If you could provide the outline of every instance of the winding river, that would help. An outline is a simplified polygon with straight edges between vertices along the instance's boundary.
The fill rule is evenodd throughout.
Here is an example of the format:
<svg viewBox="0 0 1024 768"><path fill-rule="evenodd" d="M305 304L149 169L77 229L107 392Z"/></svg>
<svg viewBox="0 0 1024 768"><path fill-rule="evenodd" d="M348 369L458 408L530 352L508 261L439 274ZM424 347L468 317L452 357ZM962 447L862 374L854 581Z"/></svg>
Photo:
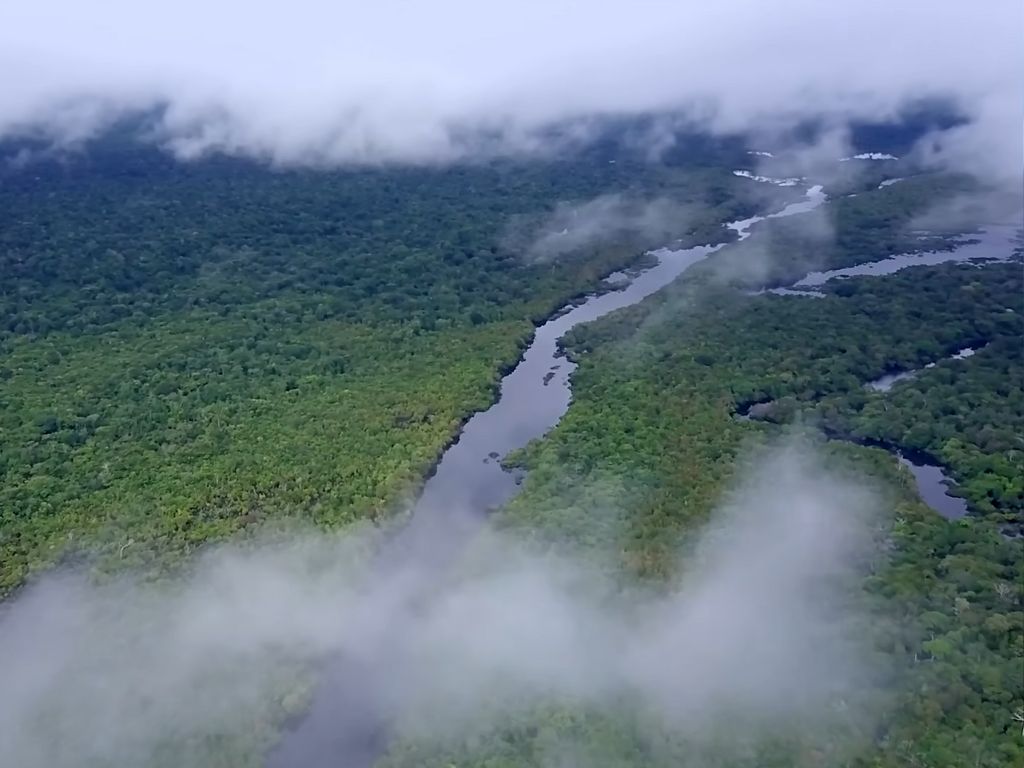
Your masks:
<svg viewBox="0 0 1024 768"><path fill-rule="evenodd" d="M990 225L964 239L951 250L899 254L880 260L866 262L845 268L812 272L790 286L766 289L762 291L779 295L794 295L810 297L822 297L822 293L816 289L830 281L858 276L883 276L890 275L912 266L936 265L949 262L980 262L1007 261L1011 256L1015 245L1017 227L1010 225Z"/></svg>
<svg viewBox="0 0 1024 768"><path fill-rule="evenodd" d="M496 403L471 417L430 476L412 510L407 524L384 546L375 565L371 599L365 602L378 606L377 614L361 624L359 641L327 665L307 713L289 729L268 758L268 768L310 768L371 765L386 749L389 723L399 705L393 698L394 659L400 656L402 618L486 522L487 513L515 496L523 474L505 470L499 462L506 454L549 432L567 411L571 400L570 377L576 366L559 350L558 341L572 328L643 300L725 245L721 243L678 250L664 248L651 252L657 263L631 277L616 272L605 281L612 290L586 296L582 301L567 305L536 329L535 335L515 368L502 379ZM727 225L742 241L758 221L805 213L821 205L826 198L821 186L812 186L803 199L775 213L747 218Z"/></svg>
<svg viewBox="0 0 1024 768"><path fill-rule="evenodd" d="M880 392L887 392L897 383L915 378L923 371L936 367L937 362L931 362L921 368L885 374L869 382L865 386L870 389ZM977 348L966 346L951 355L946 359L955 360L962 360L970 357L987 344Z"/></svg>
<svg viewBox="0 0 1024 768"><path fill-rule="evenodd" d="M496 403L468 419L456 441L446 450L411 511L409 519L377 554L366 604L374 606L372 616L353 616L356 638L323 669L309 710L287 732L268 758L268 768L316 768L341 765L370 767L387 747L390 724L401 707L400 662L412 641L403 634L404 622L486 521L488 512L506 503L518 492L523 473L505 470L499 462L510 452L547 433L567 411L571 400L570 377L576 366L559 350L558 341L572 328L643 300L725 245L720 243L679 250L665 248L651 252L657 263L631 277L616 272L605 280L608 291L588 296L563 308L539 328L515 368L502 379ZM854 274L888 274L913 264L991 257L994 240L1006 243L1012 234L1001 229L983 232L980 243L937 255L919 254L807 276L789 290L806 295L830 278ZM742 241L758 221L809 212L827 199L819 185L808 189L804 199L770 215L750 217L727 225ZM938 488L948 500L941 470L900 456L910 465L925 500L936 506Z"/></svg>
<svg viewBox="0 0 1024 768"><path fill-rule="evenodd" d="M968 513L967 501L949 492L955 481L947 475L944 467L926 454L877 441L860 439L844 434L827 432L828 439L883 449L894 455L913 477L919 496L934 511L948 520L959 519ZM774 401L749 402L737 410L734 415L737 420L745 422L767 421L772 413ZM888 376L869 382L866 386L874 386ZM887 391L879 387L877 391Z"/></svg>
<svg viewBox="0 0 1024 768"><path fill-rule="evenodd" d="M790 286L766 289L754 293L772 293L777 295L822 298L827 295L815 289L832 280L860 276L881 276L894 274L908 267L953 262L977 263L1008 260L1011 256L1016 243L1016 227L1008 225L991 225L972 235L952 250L895 255L879 261L868 262L845 268L810 273ZM943 467L928 456L885 444L870 443L894 454L913 476L920 496L925 503L946 519L957 519L967 514L968 508L965 500L948 492L955 483L946 473ZM920 369L887 373L865 384L866 388L885 393L900 382L914 378L938 363L932 362ZM735 414L742 421L762 420L771 413L772 402L754 402L746 405ZM967 346L950 355L948 360L962 360L972 356L980 349ZM831 438L859 442L837 435Z"/></svg>
<svg viewBox="0 0 1024 768"><path fill-rule="evenodd" d="M571 400L570 377L576 367L558 348L559 340L576 325L597 319L615 310L636 304L670 283L690 267L720 249L724 244L698 246L683 250L661 249L651 252L658 262L625 283L623 273L612 273L609 285L619 286L616 290L588 296L578 304L566 306L537 329L531 343L513 371L501 380L499 398L490 408L474 415L466 424L456 442L445 452L434 474L427 482L413 512L413 521L422 520L438 514L450 516L453 510L466 510L475 515L501 505L515 495L521 477L502 468L500 458L540 437L557 424L568 409ZM741 240L749 236L751 227L764 219L795 215L811 210L826 199L819 186L807 191L807 199L790 205L778 213L753 217L728 224Z"/></svg>

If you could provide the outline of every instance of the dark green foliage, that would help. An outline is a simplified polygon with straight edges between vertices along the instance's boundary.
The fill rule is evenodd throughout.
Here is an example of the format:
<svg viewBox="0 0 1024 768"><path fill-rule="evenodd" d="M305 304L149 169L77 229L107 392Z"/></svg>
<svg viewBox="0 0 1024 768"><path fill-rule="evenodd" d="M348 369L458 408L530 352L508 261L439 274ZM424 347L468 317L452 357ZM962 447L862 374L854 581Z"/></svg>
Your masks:
<svg viewBox="0 0 1024 768"><path fill-rule="evenodd" d="M499 371L515 360L534 322L614 268L634 261L647 242L617 241L554 263L525 264L509 246L508 222L535 226L556 202L613 191L712 206L687 229L696 240L722 236L715 223L753 212L751 184L717 168L686 169L589 160L408 170L370 169L333 173L271 172L227 159L183 167L153 152L116 150L65 164L30 167L3 179L0 195L0 593L62 558L98 557L104 567L166 569L207 543L289 515L331 526L385 514L412 492L466 414L489 403ZM575 748L565 759L598 766L1010 766L1024 760L1024 743L1012 714L1022 707L1022 551L998 530L1020 512L1021 265L914 269L891 278L846 280L822 300L745 295L729 285L786 282L811 268L836 267L936 243L912 239L906 227L940 197L965 188L962 179L921 177L830 204L818 233L794 220L768 221L749 241L728 248L656 298L574 332L566 347L581 364L574 378L574 405L552 434L514 458L531 469L525 492L496 518L499 525L531 539L589 554L612 570L625 588L657 589L674 575L679 556L735 476L738 456L773 427L732 418L739 404L772 399L772 421L810 423L924 449L947 463L976 514L952 525L920 504L909 477L886 452L823 440L820 452L883 486L892 503L878 560L849 591L874 620L848 629L873 643L886 679L867 682L857 703L879 714L878 729L849 725L813 739L793 728L740 740L733 725L696 743L656 729L627 701L597 711L574 702L539 702L535 711L441 743L398 740L385 765L533 766L566 742ZM254 762L282 715L275 706L236 743L172 745L160 760L202 763L211 752ZM965 345L990 344L970 360L946 362L886 394L869 393L862 384L888 371L924 366ZM747 277L767 249L767 269Z"/></svg>
<svg viewBox="0 0 1024 768"><path fill-rule="evenodd" d="M962 360L944 360L911 380L901 382L885 393L851 393L846 396L828 397L818 406L825 423L832 429L859 437L903 446L931 455L948 467L959 484L954 492L964 496L974 510L1002 519L1011 531L1020 530L1024 517L1024 355L1022 348L1020 315L995 309L1002 331L978 336L987 345L972 357ZM1018 293L1008 297L1019 310L1021 285L1019 264L1004 270L991 268L997 280L1005 275L1007 289Z"/></svg>
<svg viewBox="0 0 1024 768"><path fill-rule="evenodd" d="M791 284L811 271L833 269L860 263L885 259L893 254L946 249L952 243L948 237L933 234L922 238L912 231L915 219L926 214L941 200L958 193L967 193L972 187L971 181L957 177L929 174L914 176L891 186L852 196L840 197L810 214L768 220L754 225L757 235L725 251L713 260L694 269L694 276L717 274L735 286L756 288Z"/></svg>
<svg viewBox="0 0 1024 768"><path fill-rule="evenodd" d="M165 567L206 542L287 514L333 525L384 513L407 498L467 415L490 401L499 371L515 360L534 323L571 297L593 287L603 273L633 262L648 244L635 237L596 245L553 262L530 264L507 246L510 221L519 221L528 235L561 200L582 200L610 191L647 199L665 195L681 205L728 201L683 221L680 232L703 240L724 236L718 221L753 209L748 184L719 169L690 170L628 162L503 163L415 169L380 168L340 171L279 171L222 157L185 165L144 146L100 141L85 155L4 170L0 195L0 594L18 585L28 573L80 550L116 566Z"/></svg>
<svg viewBox="0 0 1024 768"><path fill-rule="evenodd" d="M912 477L885 451L821 439L821 455L857 471L888 494L890 515L882 528L877 559L849 594L870 619L848 630L873 644L881 677L867 681L848 711L873 713L875 725L817 732L798 726L753 738L745 751L731 722L728 737L689 745L677 734L659 734L635 712L589 709L570 702L551 702L518 722L496 722L485 735L423 749L401 741L385 765L531 766L567 748L589 765L810 766L1012 766L1024 761L1024 741L1014 714L1024 708L1024 547L999 532L1009 513L1020 515L1019 465L1022 288L1020 263L912 268L886 278L857 278L829 287L827 299L744 295L717 282L716 258L650 301L575 330L566 346L581 365L574 376L574 405L555 430L515 459L531 470L524 492L499 516L499 524L528 538L611 562L625 586L641 579L655 586L673 577L679 557L737 472L737 459L775 427L733 418L740 403L771 399L775 421L849 426L899 442L918 424L947 435L945 442L911 436L908 441L948 461L975 513L963 522L949 523L918 501ZM990 344L972 359L944 362L886 394L866 391L864 383L888 371L920 367L970 344ZM852 251L828 263L840 267L855 259Z"/></svg>

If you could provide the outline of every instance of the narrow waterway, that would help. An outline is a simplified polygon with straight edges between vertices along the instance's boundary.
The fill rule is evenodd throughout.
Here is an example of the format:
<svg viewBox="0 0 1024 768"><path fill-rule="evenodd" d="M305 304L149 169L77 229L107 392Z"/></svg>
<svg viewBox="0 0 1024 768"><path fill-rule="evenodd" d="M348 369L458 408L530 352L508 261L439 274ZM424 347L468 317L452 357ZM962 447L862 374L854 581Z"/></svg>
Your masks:
<svg viewBox="0 0 1024 768"><path fill-rule="evenodd" d="M1017 227L1009 225L989 225L977 233L968 236L952 250L899 254L881 260L866 262L844 268L812 272L789 286L766 289L762 291L779 295L792 295L810 297L820 297L824 295L818 288L830 281L858 276L885 276L894 274L909 267L936 265L951 262L979 262L1006 261L1011 257L1016 241Z"/></svg>
<svg viewBox="0 0 1024 768"><path fill-rule="evenodd" d="M953 250L896 255L880 261L868 262L841 269L813 272L789 286L762 290L756 293L822 298L827 295L815 289L832 280L860 276L882 276L894 274L908 267L956 262L982 263L1008 260L1012 255L1017 239L1017 227L1007 225L991 225L972 235ZM949 488L956 483L945 473L944 468L926 456L902 450L896 446L876 445L890 451L912 473L920 496L935 512L948 519L957 519L968 513L965 499L949 494ZM921 369L891 372L865 383L866 388L885 393L900 382L914 378L937 365L934 361ZM743 421L762 420L771 414L772 402L749 403L736 412L736 418ZM980 348L967 346L950 355L947 359L962 360L974 355ZM844 439L833 434L833 439Z"/></svg>
<svg viewBox="0 0 1024 768"><path fill-rule="evenodd" d="M949 520L959 519L969 513L966 499L949 494L949 490L955 483L945 472L943 467L923 456L911 454L904 450L895 450L898 459L913 475L918 494L925 503L940 515Z"/></svg>
<svg viewBox="0 0 1024 768"><path fill-rule="evenodd" d="M912 475L919 495L926 504L942 517L951 520L959 519L969 512L966 499L951 494L950 490L956 483L946 472L944 467L927 455L893 445L871 440L865 440L833 432L827 432L828 439L883 449L892 454ZM771 417L774 401L760 401L747 404L739 408L734 415L737 420L747 422L765 421Z"/></svg>
<svg viewBox="0 0 1024 768"><path fill-rule="evenodd" d="M391 698L397 658L401 657L403 615L411 610L486 521L487 513L515 496L523 475L503 469L500 459L550 431L567 411L571 400L570 377L576 366L559 350L558 341L572 328L643 300L722 247L725 243L678 250L664 248L651 252L657 263L631 276L616 272L609 283L615 290L589 296L562 309L540 327L516 367L502 379L498 399L491 407L471 417L426 483L406 525L384 547L374 572L372 603L379 608L374 618L360 629L360 641L326 668L307 714L290 729L268 759L269 768L315 768L344 765L350 768L371 765L387 747L389 724L400 704ZM820 186L813 186L802 199L773 214L752 217L726 225L741 239L748 237L752 226L761 220L802 214L822 204L826 198Z"/></svg>
<svg viewBox="0 0 1024 768"><path fill-rule="evenodd" d="M887 392L897 383L915 378L923 371L937 367L938 362L931 362L919 369L900 371L886 374L866 383L866 387L875 391ZM975 348L970 346L962 348L948 357L949 360L962 360L973 356L979 349L983 349L985 345Z"/></svg>
<svg viewBox="0 0 1024 768"><path fill-rule="evenodd" d="M450 516L453 511L467 510L474 515L502 505L515 494L521 478L501 467L499 459L550 431L567 411L571 400L570 377L576 367L559 349L558 342L572 327L599 318L615 310L635 304L672 282L687 269L721 248L720 244L699 246L683 250L664 248L651 252L658 260L653 267L639 272L631 279L621 273L614 273L612 285L621 286L617 290L588 296L579 304L566 307L537 329L534 338L514 370L502 380L498 400L487 410L477 413L467 422L458 439L444 454L434 474L427 482L413 512L414 521L422 520L429 524L429 517L438 514ZM748 237L753 224L766 218L789 216L812 210L825 200L820 187L812 187L807 194L807 198L769 216L757 216L726 225L742 239Z"/></svg>

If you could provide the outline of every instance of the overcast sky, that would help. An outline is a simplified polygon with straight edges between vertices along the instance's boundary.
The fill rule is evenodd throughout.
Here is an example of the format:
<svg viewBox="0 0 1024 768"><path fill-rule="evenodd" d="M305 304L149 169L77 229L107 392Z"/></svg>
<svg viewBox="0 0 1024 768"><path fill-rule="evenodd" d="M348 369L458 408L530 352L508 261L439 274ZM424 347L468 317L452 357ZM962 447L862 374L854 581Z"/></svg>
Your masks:
<svg viewBox="0 0 1024 768"><path fill-rule="evenodd" d="M1019 153L1024 47L1024 5L1018 0L771 0L515 0L351 1L285 0L96 0L9 0L0 7L0 133L40 122L64 134L88 131L107 110L167 101L171 106L166 125L180 153L212 148L261 155L284 162L341 162L364 159L421 160L453 155L450 130L498 125L516 135L546 121L596 112L683 109L722 129L762 126L823 109L869 116L884 115L905 98L937 93L955 94L986 127L980 145L992 151L992 139L1003 139L998 151Z"/></svg>

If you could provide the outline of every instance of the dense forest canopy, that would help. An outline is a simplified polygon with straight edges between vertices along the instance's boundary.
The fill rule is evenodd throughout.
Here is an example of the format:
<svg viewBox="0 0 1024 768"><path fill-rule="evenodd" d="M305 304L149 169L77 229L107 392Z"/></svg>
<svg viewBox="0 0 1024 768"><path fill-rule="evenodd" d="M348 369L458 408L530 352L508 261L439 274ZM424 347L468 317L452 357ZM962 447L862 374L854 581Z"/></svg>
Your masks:
<svg viewBox="0 0 1024 768"><path fill-rule="evenodd" d="M377 515L406 498L467 414L487 404L500 370L512 363L535 323L573 295L595 288L601 275L634 261L648 247L663 243L626 224L553 259L527 259L510 232L526 243L559 205L582 203L608 192L639 202L665 200L685 215L672 220L673 235L699 241L725 238L718 223L772 204L772 198L708 161L654 165L609 146L559 161L498 161L446 167L349 169L332 172L272 169L250 161L216 158L185 165L152 147L113 135L74 153L6 167L0 187L0 381L0 471L3 475L0 580L4 591L17 586L31 570L77 551L106 553L121 565L173 561L181 552L281 513L333 523Z"/></svg>
<svg viewBox="0 0 1024 768"><path fill-rule="evenodd" d="M494 530L542 550L594 563L626 605L666 592L714 510L742 478L745 457L796 431L831 470L848 472L886 500L870 559L838 577L835 629L865 641L878 673L830 704L843 715L823 731L800 723L756 724L738 741L732 725L694 739L665 729L628 697L598 705L551 696L506 713L483 706L471 732L444 730L442 702L421 701L398 725L382 765L523 767L549 759L551 744L574 743L591 766L1009 766L1024 758L1020 729L1024 651L1022 520L1022 262L939 265L826 283L819 298L773 295L760 288L791 284L811 270L840 268L903 253L955 247L947 232L918 232L923 215L980 190L975 180L894 161L842 169L824 182L830 201L811 214L761 221L742 242L722 224L803 200L805 185L781 187L735 176L734 169L758 170L747 137L685 134L657 160L637 146L653 124L609 118L605 135L558 157L486 159L454 165L303 170L216 156L185 164L131 137L135 124L69 155L49 155L31 142L6 145L0 192L0 594L11 595L60 566L99 575L131 573L173 584L210 546L302 522L337 531L359 521L387 522L408 502L467 417L493 401L500 376L515 364L537 323L573 298L601 289L608 272L643 263L645 250L667 244L725 243L721 250L649 299L574 330L562 342L576 369L571 409L553 431L505 461L528 469L522 494L493 517ZM259 765L280 728L310 702L309 671L285 655L259 708L157 749L153 765ZM921 450L946 467L972 514L951 524L923 504L908 473L888 452L855 441ZM851 127L856 148L900 152L926 131L958 122L946 107L924 104L899 127L863 123ZM578 246L537 255L538 238L559 236L592 211L601 214ZM923 372L885 392L864 387L882 374L915 369ZM767 419L741 422L736 412L752 402L767 404ZM453 566L452 581L473 579L473 554ZM811 142L828 127L810 122L798 130ZM979 351L963 361L947 358L967 345Z"/></svg>
<svg viewBox="0 0 1024 768"><path fill-rule="evenodd" d="M490 722L485 734L438 741L419 735L397 744L387 765L415 765L443 754L437 764L530 765L561 739L593 749L593 765L872 765L1013 765L1024 755L1015 713L1020 711L1024 657L1024 551L1018 537L1024 514L1021 450L1023 262L910 268L891 277L861 277L826 285L824 298L748 294L722 283L712 258L705 273L681 281L651 300L573 331L566 346L581 366L574 380L574 406L554 431L515 459L530 470L527 488L497 519L500 526L559 550L588 553L629 583L668 583L724 490L741 480L750 446L778 436L779 424L816 433L819 426L929 451L952 469L972 512L968 520L951 524L919 501L909 472L882 450L817 437L814 450L827 461L858 469L862 483L886 488L888 513L881 525L881 560L848 581L845 598L874 618L841 630L870 641L886 673L843 701L850 717L821 734L807 722L761 734L754 724L744 734L759 746L748 749L733 731L694 738L673 732L633 709L585 706L556 698L510 722ZM863 385L883 372L939 363L888 392L871 392ZM771 399L773 424L736 420L735 411L744 403ZM943 358L969 344L988 344L973 357L954 361ZM416 734L432 729L429 706L409 728ZM868 732L858 730L859 714L871 711L880 717ZM862 205L839 199L832 208ZM853 263L836 255L831 265ZM726 248L720 261L735 258Z"/></svg>

